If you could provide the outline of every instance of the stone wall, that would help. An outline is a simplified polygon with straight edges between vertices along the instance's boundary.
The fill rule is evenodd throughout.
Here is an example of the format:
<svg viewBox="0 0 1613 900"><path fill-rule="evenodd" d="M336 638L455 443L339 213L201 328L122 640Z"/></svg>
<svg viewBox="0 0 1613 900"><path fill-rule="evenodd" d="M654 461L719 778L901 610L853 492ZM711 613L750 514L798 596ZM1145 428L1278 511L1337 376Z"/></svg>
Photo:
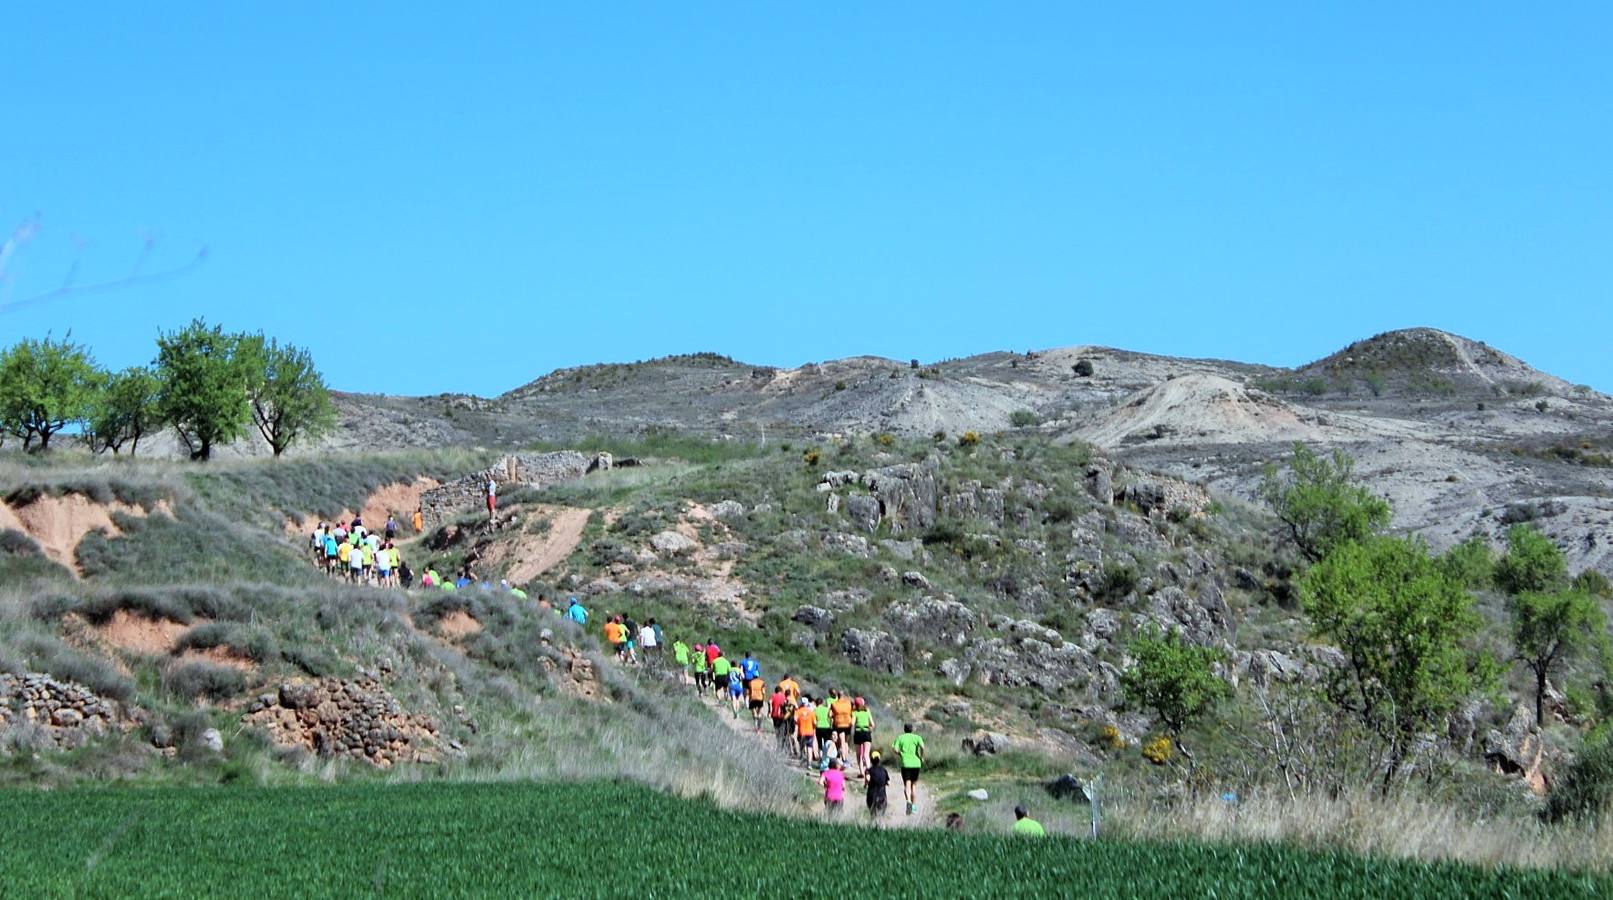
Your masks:
<svg viewBox="0 0 1613 900"><path fill-rule="evenodd" d="M505 457L492 467L467 475L421 494L420 502L425 527L431 528L450 520L460 512L481 506L484 501L484 490L489 477L498 482L500 494L504 494L514 487L541 487L583 477L588 472L611 469L613 463L610 454L600 453L591 456L575 451L560 451L540 454L514 454Z"/></svg>

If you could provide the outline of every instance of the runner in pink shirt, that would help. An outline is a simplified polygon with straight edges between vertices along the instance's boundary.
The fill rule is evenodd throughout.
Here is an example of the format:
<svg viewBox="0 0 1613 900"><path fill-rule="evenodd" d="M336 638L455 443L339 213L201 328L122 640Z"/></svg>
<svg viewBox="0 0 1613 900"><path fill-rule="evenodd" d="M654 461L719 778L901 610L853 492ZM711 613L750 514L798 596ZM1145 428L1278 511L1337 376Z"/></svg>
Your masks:
<svg viewBox="0 0 1613 900"><path fill-rule="evenodd" d="M845 778L840 761L837 759L832 761L829 768L823 772L820 778L820 783L824 789L824 800L826 808L831 814L838 812L841 808L844 800Z"/></svg>

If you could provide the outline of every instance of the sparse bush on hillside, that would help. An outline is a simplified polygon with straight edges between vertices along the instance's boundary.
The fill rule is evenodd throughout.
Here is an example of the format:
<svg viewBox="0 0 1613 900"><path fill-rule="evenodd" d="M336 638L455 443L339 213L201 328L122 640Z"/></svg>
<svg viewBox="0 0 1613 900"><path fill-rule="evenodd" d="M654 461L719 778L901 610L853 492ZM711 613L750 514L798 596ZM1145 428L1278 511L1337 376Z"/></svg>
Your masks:
<svg viewBox="0 0 1613 900"><path fill-rule="evenodd" d="M53 637L30 633L23 636L12 645L26 670L46 673L60 680L80 683L101 696L117 700L126 700L133 694L134 684L117 670L113 664L97 656L91 656L68 647Z"/></svg>
<svg viewBox="0 0 1613 900"><path fill-rule="evenodd" d="M176 696L188 700L203 698L215 701L224 700L237 696L246 689L247 682L243 672L231 667L199 660L172 664L164 670L162 682L165 689Z"/></svg>
<svg viewBox="0 0 1613 900"><path fill-rule="evenodd" d="M1588 740L1579 754L1560 774L1551 787L1542 816L1548 822L1558 823L1581 819L1601 821L1613 814L1613 732L1604 728Z"/></svg>
<svg viewBox="0 0 1613 900"><path fill-rule="evenodd" d="M815 467L821 462L821 451L816 447L805 450L802 458L805 465L809 467Z"/></svg>
<svg viewBox="0 0 1613 900"><path fill-rule="evenodd" d="M1134 566L1118 564L1105 567L1101 588L1101 599L1111 602L1122 600L1136 590L1140 579Z"/></svg>
<svg viewBox="0 0 1613 900"><path fill-rule="evenodd" d="M980 441L980 436L978 432L970 430L960 435L958 439L959 447L972 448L978 445Z"/></svg>
<svg viewBox="0 0 1613 900"><path fill-rule="evenodd" d="M1034 411L1028 410L1017 410L1010 414L1010 424L1016 428L1023 428L1034 427L1040 423L1040 417Z"/></svg>
<svg viewBox="0 0 1613 900"><path fill-rule="evenodd" d="M1574 589L1584 592L1603 599L1613 598L1613 582L1599 571L1594 569L1586 569L1576 576L1573 583Z"/></svg>

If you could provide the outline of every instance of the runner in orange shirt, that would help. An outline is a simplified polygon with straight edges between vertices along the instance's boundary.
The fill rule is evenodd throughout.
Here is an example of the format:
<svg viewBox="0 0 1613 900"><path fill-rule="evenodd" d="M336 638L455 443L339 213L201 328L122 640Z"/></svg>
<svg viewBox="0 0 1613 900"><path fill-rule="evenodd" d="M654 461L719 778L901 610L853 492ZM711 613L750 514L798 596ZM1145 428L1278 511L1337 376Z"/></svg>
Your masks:
<svg viewBox="0 0 1613 900"><path fill-rule="evenodd" d="M851 699L843 694L836 692L830 706L830 713L833 731L833 738L839 750L841 759L849 758L849 739L852 728L854 707Z"/></svg>
<svg viewBox="0 0 1613 900"><path fill-rule="evenodd" d="M795 713L796 731L800 755L811 763L815 765L818 758L816 742L816 715L809 697L801 703Z"/></svg>
<svg viewBox="0 0 1613 900"><path fill-rule="evenodd" d="M746 692L749 708L753 717L754 726L757 733L761 733L764 714L764 710L767 704L767 694L765 680L758 676L750 679L746 685Z"/></svg>
<svg viewBox="0 0 1613 900"><path fill-rule="evenodd" d="M779 684L779 688L785 693L791 704L800 704L801 688L798 682L795 681L792 674L787 673L784 678Z"/></svg>

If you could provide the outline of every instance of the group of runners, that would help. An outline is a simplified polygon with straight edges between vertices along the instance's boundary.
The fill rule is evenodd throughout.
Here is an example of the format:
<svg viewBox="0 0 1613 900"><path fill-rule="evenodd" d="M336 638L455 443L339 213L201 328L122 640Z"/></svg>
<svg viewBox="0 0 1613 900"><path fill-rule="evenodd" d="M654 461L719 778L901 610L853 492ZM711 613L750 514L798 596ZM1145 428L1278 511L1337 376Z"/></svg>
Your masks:
<svg viewBox="0 0 1613 900"><path fill-rule="evenodd" d="M386 587L412 588L417 582L416 574L404 559L399 544L402 528L393 515L389 517L380 531L371 530L365 525L361 516L355 515L350 521L333 523L321 522L310 533L309 548L315 564L333 577L350 583ZM488 591L495 590L494 584L482 580L467 566L450 575L442 575L434 565L428 564L418 577L419 587L452 591L475 586ZM497 586L522 600L528 597L524 591L504 581ZM422 512L418 507L411 518L411 526L417 535L422 529Z"/></svg>
<svg viewBox="0 0 1613 900"><path fill-rule="evenodd" d="M763 734L770 725L779 750L817 772L827 809L837 812L844 805L848 764L856 765L856 777L863 783L867 813L876 818L885 815L891 774L875 741L877 725L867 700L835 688L812 695L789 673L771 686L763 674L760 662L748 651L737 661L731 660L715 641L689 646L680 640L672 644L675 662L700 695L709 694L728 706L737 719L748 708L756 733ZM896 754L907 815L917 812L917 786L925 759L924 740L908 722L889 747Z"/></svg>
<svg viewBox="0 0 1613 900"><path fill-rule="evenodd" d="M400 529L396 519L389 517L381 533L367 529L360 516L354 516L351 522L321 523L311 532L309 547L316 564L333 577L352 583L388 587L410 587L413 582L413 573L403 560L400 549L395 542ZM418 531L419 514L417 510L415 520Z"/></svg>

